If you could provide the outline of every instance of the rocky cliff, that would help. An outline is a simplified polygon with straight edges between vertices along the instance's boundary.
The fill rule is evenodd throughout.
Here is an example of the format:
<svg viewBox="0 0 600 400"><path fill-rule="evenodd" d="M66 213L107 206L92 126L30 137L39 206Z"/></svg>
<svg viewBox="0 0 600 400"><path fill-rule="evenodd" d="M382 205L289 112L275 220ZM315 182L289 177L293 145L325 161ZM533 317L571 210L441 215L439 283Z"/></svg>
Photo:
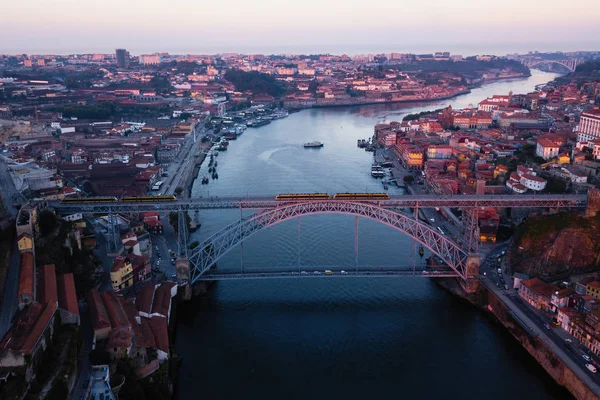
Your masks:
<svg viewBox="0 0 600 400"><path fill-rule="evenodd" d="M600 215L591 218L587 218L575 212L562 212L555 214L529 217L525 222L518 227L515 233L515 239L508 253L508 259L515 272L522 272L532 276L544 277L548 278L565 276L571 273L587 272L600 269Z"/></svg>

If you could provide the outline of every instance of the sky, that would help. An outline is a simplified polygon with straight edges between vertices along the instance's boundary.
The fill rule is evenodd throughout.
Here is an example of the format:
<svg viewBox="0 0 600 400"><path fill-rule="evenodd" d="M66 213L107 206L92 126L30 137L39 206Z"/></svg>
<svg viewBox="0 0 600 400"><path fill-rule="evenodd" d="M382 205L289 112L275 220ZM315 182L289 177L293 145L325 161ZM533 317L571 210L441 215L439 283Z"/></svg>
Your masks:
<svg viewBox="0 0 600 400"><path fill-rule="evenodd" d="M383 52L403 52L418 53L445 51L465 55L489 53L503 55L510 52L549 51L600 50L600 0L506 0L495 2L475 0L227 0L2 0L2 36L0 40L0 53L55 54L84 53L113 53L115 48L126 48L134 55L158 52L201 54L223 52L256 53L345 53L350 55Z"/></svg>

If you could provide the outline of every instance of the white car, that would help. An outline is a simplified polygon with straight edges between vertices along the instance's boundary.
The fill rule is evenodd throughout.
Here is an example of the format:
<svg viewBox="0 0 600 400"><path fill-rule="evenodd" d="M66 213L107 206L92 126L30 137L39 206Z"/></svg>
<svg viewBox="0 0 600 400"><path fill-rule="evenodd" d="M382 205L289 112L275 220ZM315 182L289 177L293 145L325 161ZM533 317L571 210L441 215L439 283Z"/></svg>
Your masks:
<svg viewBox="0 0 600 400"><path fill-rule="evenodd" d="M316 275L321 275L321 272L319 271L314 271L313 274Z"/></svg>
<svg viewBox="0 0 600 400"><path fill-rule="evenodd" d="M591 361L591 359L588 355L584 354L581 356L585 359L583 360L590 361Z"/></svg>
<svg viewBox="0 0 600 400"><path fill-rule="evenodd" d="M591 371L592 373L596 373L597 371L596 367L591 364L587 364L585 365L587 369Z"/></svg>
<svg viewBox="0 0 600 400"><path fill-rule="evenodd" d="M341 274L343 275L347 275L349 273L345 272L347 271L341 270Z"/></svg>
<svg viewBox="0 0 600 400"><path fill-rule="evenodd" d="M300 274L302 275L306 275L309 274L305 271L301 271Z"/></svg>

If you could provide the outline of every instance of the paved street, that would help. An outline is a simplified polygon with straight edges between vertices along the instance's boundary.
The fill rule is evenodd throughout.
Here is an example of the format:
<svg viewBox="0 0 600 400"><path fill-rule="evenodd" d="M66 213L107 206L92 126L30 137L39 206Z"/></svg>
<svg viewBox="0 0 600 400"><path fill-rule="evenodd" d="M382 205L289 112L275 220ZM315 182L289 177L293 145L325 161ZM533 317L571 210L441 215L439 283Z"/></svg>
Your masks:
<svg viewBox="0 0 600 400"><path fill-rule="evenodd" d="M17 304L17 297L20 269L20 254L18 250L16 239L15 238L11 251L11 255L8 267L7 279L4 290L4 297L2 303L2 309L0 313L0 338L3 337L10 327L13 319L18 309Z"/></svg>
<svg viewBox="0 0 600 400"><path fill-rule="evenodd" d="M505 289L500 280L500 276L497 271L497 255L507 248L507 243L498 246L482 261L481 270L482 277L481 282L491 291L495 293L532 333L540 337L557 356L593 390L596 395L600 396L600 375L592 373L584 366L588 362L581 357L588 352L582 349L577 340L561 328L550 325L550 329L545 328L550 323L550 318L544 318L539 311L535 310L529 305L523 302L513 288L513 279L501 268L502 278L509 289ZM572 340L572 349L565 348L566 339ZM592 356L593 361L599 362L598 357Z"/></svg>
<svg viewBox="0 0 600 400"><path fill-rule="evenodd" d="M104 273L101 279L101 283L98 289L100 291L111 290L110 271L112 267L113 260L107 255L108 251L108 242L107 238L103 232L103 228L98 225L94 224L95 221L91 219L87 219L88 224L90 224L90 227L94 229L95 233L96 240L97 246L94 250L96 254L102 262Z"/></svg>
<svg viewBox="0 0 600 400"><path fill-rule="evenodd" d="M0 158L0 184L2 199L6 208L11 216L16 216L18 210L12 205L15 200L19 201L20 193L16 189L13 181L8 170L8 166L4 160Z"/></svg>
<svg viewBox="0 0 600 400"><path fill-rule="evenodd" d="M15 240L11 248L11 255L8 266L7 278L4 289L4 296L2 300L2 308L0 311L0 338L3 337L10 327L17 310L17 297L20 269L20 254ZM20 194L15 187L12 179L8 170L8 166L4 160L0 159L0 188L3 202L8 212L11 217L16 217L18 211L13 205L15 200L19 200Z"/></svg>
<svg viewBox="0 0 600 400"><path fill-rule="evenodd" d="M153 257L152 262L153 268L157 269L164 273L167 279L171 279L176 272L176 267L171 261L173 252L177 257L178 246L175 231L169 222L169 218L167 213L160 215L161 220L163 221L164 233L161 235L151 235L153 250ZM157 262L160 254L160 261L158 264ZM155 250L158 246L158 251Z"/></svg>
<svg viewBox="0 0 600 400"><path fill-rule="evenodd" d="M83 341L82 345L82 349L80 353L78 377L70 399L79 400L86 397L84 396L89 388L89 381L92 369L89 360L89 354L92 350L93 342L93 331L89 314L87 308L87 304L84 306L80 306L81 323L80 328L80 332Z"/></svg>
<svg viewBox="0 0 600 400"><path fill-rule="evenodd" d="M194 168L194 164L192 161L195 153L201 149L201 138L206 134L206 130L201 122L196 130L196 142L194 143L193 135L185 139L180 155L177 161L170 164L167 170L169 174L161 191L163 195L173 195L176 188L181 186L183 182L181 181L187 179L187 178Z"/></svg>

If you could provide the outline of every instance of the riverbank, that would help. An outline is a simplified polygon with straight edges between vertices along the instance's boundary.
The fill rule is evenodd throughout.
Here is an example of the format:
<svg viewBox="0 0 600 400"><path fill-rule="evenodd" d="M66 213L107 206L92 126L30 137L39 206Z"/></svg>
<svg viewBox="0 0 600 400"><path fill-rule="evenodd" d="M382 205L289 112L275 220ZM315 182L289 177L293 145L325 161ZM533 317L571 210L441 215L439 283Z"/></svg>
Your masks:
<svg viewBox="0 0 600 400"><path fill-rule="evenodd" d="M197 156L194 156L193 159L194 166L188 170L188 175L184 178L182 186L184 190L182 193L184 198L191 198L192 194L192 189L195 181L198 177L198 174L201 166L205 160L207 156L207 151L213 146L209 141L201 143L197 150L201 153Z"/></svg>
<svg viewBox="0 0 600 400"><path fill-rule="evenodd" d="M563 387L578 400L592 400L600 398L600 387L588 376L581 377L573 370L573 366L563 360L567 359L563 350L555 347L553 342L546 337L533 323L526 321L527 316L519 317L502 298L487 286L487 281L481 281L477 293L473 294L466 294L457 279L438 279L434 282L450 293L478 307L495 322L505 328L508 333L521 345L558 385Z"/></svg>
<svg viewBox="0 0 600 400"><path fill-rule="evenodd" d="M291 111L298 111L303 109L318 108L352 107L357 106L371 105L388 104L396 104L425 103L451 99L455 98L459 96L471 93L471 88L462 90L446 96L441 96L433 98L419 98L401 99L389 100L383 99L379 100L375 99L371 100L343 100L337 101L334 99L331 101L318 103L318 99L313 102L309 101L296 102L294 101L284 101L284 106Z"/></svg>
<svg viewBox="0 0 600 400"><path fill-rule="evenodd" d="M600 398L600 387L588 376L582 377L573 370L573 366L564 361L566 356L563 350L556 348L552 342L546 338L534 327L527 323L524 318L519 318L504 301L485 285L480 285L479 303L501 324L505 327L508 331L551 377L558 384L564 387L578 400L591 400Z"/></svg>

